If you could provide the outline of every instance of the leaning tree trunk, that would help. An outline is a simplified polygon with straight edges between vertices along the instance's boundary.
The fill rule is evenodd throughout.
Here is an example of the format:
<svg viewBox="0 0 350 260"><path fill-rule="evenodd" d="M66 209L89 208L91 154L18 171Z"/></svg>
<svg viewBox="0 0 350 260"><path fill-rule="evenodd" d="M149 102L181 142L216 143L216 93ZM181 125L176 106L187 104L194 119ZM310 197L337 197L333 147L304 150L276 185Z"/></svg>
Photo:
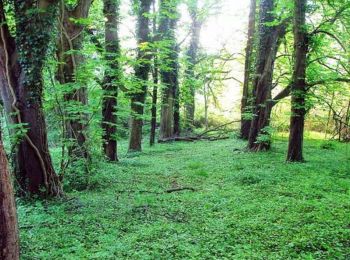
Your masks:
<svg viewBox="0 0 350 260"><path fill-rule="evenodd" d="M160 72L163 85L162 98L161 113L160 128L159 141L170 139L174 137L174 104L175 106L174 95L176 88L178 79L177 76L177 46L175 36L175 31L177 23L177 17L171 17L176 13L177 3L171 3L166 0L161 0L159 34L162 40L166 43L160 51L160 55L162 58L162 64Z"/></svg>
<svg viewBox="0 0 350 260"><path fill-rule="evenodd" d="M303 149L304 127L306 110L305 105L305 100L307 92L306 85L306 72L307 64L308 42L308 35L305 28L306 22L306 0L294 0L295 5L294 16L294 58L295 62L294 66L292 84L291 118L289 143L287 160L293 162L300 162L304 160L303 155Z"/></svg>
<svg viewBox="0 0 350 260"><path fill-rule="evenodd" d="M19 244L17 222L16 210L15 206L15 202L10 174L8 167L8 163L2 142L0 139L0 259L5 260L15 260L19 259Z"/></svg>
<svg viewBox="0 0 350 260"><path fill-rule="evenodd" d="M255 26L256 20L256 0L251 0L250 7L249 21L248 30L248 38L246 48L245 63L245 67L243 88L243 92L241 104L241 122L240 137L243 139L249 139L249 134L251 123L250 117L248 117L247 113L252 113L251 108L252 91L250 87L251 83L252 56L254 47Z"/></svg>
<svg viewBox="0 0 350 260"><path fill-rule="evenodd" d="M147 93L147 88L149 75L151 68L151 61L152 57L149 53L149 50L145 46L150 40L150 23L149 14L152 0L140 0L140 5L138 13L137 30L136 29L137 35L138 46L137 64L135 68L135 76L138 81L138 88L131 95L131 126L129 144L129 150L130 152L142 150L142 137L143 119L145 100Z"/></svg>
<svg viewBox="0 0 350 260"><path fill-rule="evenodd" d="M119 35L118 37L119 27L119 10L120 0L104 0L104 7L103 11L106 19L105 24L105 59L106 59L108 68L106 69L103 84L103 88L104 94L102 104L102 127L104 132L103 135L103 147L105 155L110 161L118 161L117 146L117 114L116 116L117 109L118 85L120 84L122 72L121 71L121 67L119 63L120 52Z"/></svg>
<svg viewBox="0 0 350 260"><path fill-rule="evenodd" d="M198 7L198 0L194 0L192 5L190 5L190 13L192 22L191 27L191 36L190 45L188 50L186 54L188 63L185 72L186 100L185 101L185 129L188 131L192 131L194 126L195 106L195 94L196 90L195 81L195 75L194 71L197 60L199 46L200 40L200 35L203 23L203 22L199 16Z"/></svg>
<svg viewBox="0 0 350 260"><path fill-rule="evenodd" d="M268 124L268 120L266 110L264 109L269 96L270 91L269 80L272 76L273 59L274 43L273 35L274 27L267 24L273 22L275 18L273 14L274 6L274 0L261 0L260 5L259 34L259 42L257 54L256 69L256 77L253 84L253 92L254 100L253 117L251 125L248 142L248 148L252 151L266 150L270 148L269 142L259 142L258 139L260 133L261 135L261 130Z"/></svg>
<svg viewBox="0 0 350 260"><path fill-rule="evenodd" d="M21 131L15 156L16 164L16 176L22 192L44 196L57 196L62 194L62 191L59 179L54 170L49 152L47 138L46 125L42 106L43 86L43 78L42 71L55 19L56 5L49 1L41 1L38 3L35 1L15 2L16 34L16 43L10 34L6 23L6 19L2 0L0 6L1 25L1 91L7 113L13 115L13 121L17 123Z"/></svg>
<svg viewBox="0 0 350 260"><path fill-rule="evenodd" d="M83 107L87 104L88 100L87 95L87 90L85 80L78 76L78 72L79 68L84 62L83 56L79 53L81 50L84 37L84 24L79 24L79 19L84 19L88 17L89 10L93 0L79 0L74 10L69 10L62 1L61 3L60 14L60 38L58 41L57 54L59 65L57 76L58 81L62 84L75 84L74 88L66 93L65 92L64 98L68 105L81 106L74 112L67 112L66 132L68 140L73 140L73 143L69 145L69 151L71 157L78 158L88 158L88 153L86 145L86 124L87 118L83 111Z"/></svg>

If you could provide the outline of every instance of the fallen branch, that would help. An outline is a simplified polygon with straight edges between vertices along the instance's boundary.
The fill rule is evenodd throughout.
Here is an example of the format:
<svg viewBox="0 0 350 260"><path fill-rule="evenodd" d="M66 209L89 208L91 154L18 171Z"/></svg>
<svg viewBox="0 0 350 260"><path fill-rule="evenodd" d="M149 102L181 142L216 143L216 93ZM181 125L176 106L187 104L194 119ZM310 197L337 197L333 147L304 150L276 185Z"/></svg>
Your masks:
<svg viewBox="0 0 350 260"><path fill-rule="evenodd" d="M133 193L148 194L152 194L159 195L167 193L171 193L188 190L194 192L197 190L191 187L179 187L177 188L173 188L166 190L162 192L151 191L143 190L121 190L115 191L120 194L121 193Z"/></svg>
<svg viewBox="0 0 350 260"><path fill-rule="evenodd" d="M216 127L205 131L198 135L200 137L201 137L211 132L214 132L219 130L227 126L232 124L241 122L241 120L234 120L236 121L232 121Z"/></svg>
<svg viewBox="0 0 350 260"><path fill-rule="evenodd" d="M206 130L203 132L197 135L191 136L176 136L169 138L163 139L159 139L159 143L179 142L193 142L202 140L213 141L224 140L229 139L229 137L226 132L215 136L205 136L212 132L218 131L227 126L236 123L240 122L240 120L235 120L216 127L211 129Z"/></svg>
<svg viewBox="0 0 350 260"><path fill-rule="evenodd" d="M189 190L193 192L197 191L193 188L191 187L178 187L180 188L175 188L169 189L164 192L169 193L178 192L180 191Z"/></svg>

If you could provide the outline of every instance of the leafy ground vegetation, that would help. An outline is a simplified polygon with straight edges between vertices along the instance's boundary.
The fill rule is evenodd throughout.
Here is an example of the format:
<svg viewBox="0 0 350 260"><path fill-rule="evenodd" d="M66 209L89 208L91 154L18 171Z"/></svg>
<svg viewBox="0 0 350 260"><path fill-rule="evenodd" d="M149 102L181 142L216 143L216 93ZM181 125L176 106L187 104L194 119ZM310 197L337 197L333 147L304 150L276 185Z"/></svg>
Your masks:
<svg viewBox="0 0 350 260"><path fill-rule="evenodd" d="M144 152L124 155L119 164L102 163L94 170L98 173L92 177L90 189L82 192L67 192L67 198L59 201L18 201L22 259L350 259L350 146L343 144L308 139L305 145L306 163L285 163L287 140L279 137L274 143L274 148L268 153L244 153L245 142L234 139L212 142L162 144L154 148L146 148ZM122 143L121 154L126 154L127 145Z"/></svg>

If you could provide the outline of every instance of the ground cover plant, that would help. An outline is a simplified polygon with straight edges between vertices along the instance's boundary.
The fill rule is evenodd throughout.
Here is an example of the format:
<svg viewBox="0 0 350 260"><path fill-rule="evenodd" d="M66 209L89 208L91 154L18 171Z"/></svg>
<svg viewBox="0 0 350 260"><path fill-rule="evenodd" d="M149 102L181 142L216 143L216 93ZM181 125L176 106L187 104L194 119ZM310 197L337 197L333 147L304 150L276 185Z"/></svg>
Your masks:
<svg viewBox="0 0 350 260"><path fill-rule="evenodd" d="M96 169L99 173L98 181L94 181L90 189L83 192L70 192L65 199L57 201L19 201L18 208L23 259L301 259L347 259L350 255L349 247L350 235L350 178L349 173L350 151L348 145L331 142L326 146L323 140L307 140L305 149L309 155L306 164L284 163L284 153L287 143L284 138L274 141L274 149L267 153L248 153L244 151L245 143L236 139L213 142L163 144L132 156L123 155L119 164L101 163ZM193 188L170 193L166 191L176 188ZM127 149L125 143L121 153Z"/></svg>

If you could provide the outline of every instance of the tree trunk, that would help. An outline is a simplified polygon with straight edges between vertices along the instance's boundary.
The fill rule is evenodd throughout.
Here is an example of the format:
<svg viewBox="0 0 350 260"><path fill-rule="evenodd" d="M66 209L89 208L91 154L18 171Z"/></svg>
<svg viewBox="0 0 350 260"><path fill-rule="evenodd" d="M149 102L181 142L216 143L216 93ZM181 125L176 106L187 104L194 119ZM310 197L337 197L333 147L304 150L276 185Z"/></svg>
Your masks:
<svg viewBox="0 0 350 260"><path fill-rule="evenodd" d="M15 41L10 34L6 22L5 13L3 7L3 2L1 1L0 7L1 25L1 92L7 113L13 115L14 122L18 123L21 133L17 132L15 136L20 136L16 152L16 175L22 192L44 196L58 196L62 194L62 190L59 179L54 170L49 152L47 138L46 125L44 117L42 105L43 85L43 78L42 71L51 35L54 25L54 16L56 9L56 5L45 1L40 1L37 9L33 9L34 1L27 1L24 3L15 2L16 34L16 42L20 48L16 49Z"/></svg>
<svg viewBox="0 0 350 260"><path fill-rule="evenodd" d="M149 14L152 0L140 0L140 4L138 12L137 28L136 31L137 32L138 50L137 61L138 63L135 68L135 76L138 81L138 86L136 90L132 93L131 102L131 109L132 113L131 118L131 125L129 145L129 152L140 151L142 150L142 133L143 121L144 109L145 101L147 93L147 88L149 75L151 68L150 62L152 57L149 53L148 46L144 46L150 42L150 21Z"/></svg>
<svg viewBox="0 0 350 260"><path fill-rule="evenodd" d="M190 3L189 9L191 17L192 22L191 27L191 36L190 45L188 50L186 54L187 58L187 67L185 73L185 85L186 89L183 91L186 91L185 99L185 129L188 131L192 131L194 126L195 106L195 94L196 90L195 81L195 75L194 71L197 60L199 46L200 40L200 35L203 23L203 22L199 16L198 11L198 0L196 0Z"/></svg>
<svg viewBox="0 0 350 260"><path fill-rule="evenodd" d="M208 94L206 85L204 85L204 89L203 93L204 99L204 106L205 112L204 110L205 122L205 130L208 130L209 126L208 117L208 108L209 110Z"/></svg>
<svg viewBox="0 0 350 260"><path fill-rule="evenodd" d="M303 155L303 149L304 127L306 110L305 105L305 100L307 92L306 87L306 70L307 64L308 42L308 35L305 28L306 20L306 0L294 0L295 4L294 17L294 58L295 62L294 66L292 84L291 118L289 143L287 160L293 162L301 162L304 160Z"/></svg>
<svg viewBox="0 0 350 260"><path fill-rule="evenodd" d="M180 136L181 129L180 122L180 96L179 77L179 70L178 57L177 55L176 58L175 64L176 68L174 70L175 75L174 76L175 81L174 88L174 131L173 129L175 138L176 137ZM179 49L177 46L175 51L178 56L179 51Z"/></svg>
<svg viewBox="0 0 350 260"><path fill-rule="evenodd" d="M153 82L154 84L152 94L152 100L151 117L152 115L151 122L150 142L150 144L152 147L155 143L156 132L157 122L157 110L158 90L158 70L156 62L158 61L155 61L154 69L153 74Z"/></svg>
<svg viewBox="0 0 350 260"><path fill-rule="evenodd" d="M19 259L19 243L17 221L15 202L10 174L8 167L8 163L2 142L0 139L0 259L5 260L15 260Z"/></svg>
<svg viewBox="0 0 350 260"><path fill-rule="evenodd" d="M255 25L256 21L256 0L251 0L250 7L249 21L248 30L248 37L246 49L245 62L245 67L243 89L243 93L241 103L241 122L240 137L243 139L249 139L249 134L251 123L250 117L247 117L247 113L252 113L251 108L252 91L250 87L251 83L252 56L253 51L254 47Z"/></svg>
<svg viewBox="0 0 350 260"><path fill-rule="evenodd" d="M270 149L269 131L266 129L270 125L270 121L272 105L270 101L272 88L274 65L280 43L280 39L285 35L286 31L287 21L283 21L277 26L268 25L267 23L274 21L274 17L273 13L274 7L274 0L262 0L260 4L260 39L258 48L256 70L256 77L253 84L253 95L254 99L253 108L253 118L251 124L248 142L248 148L252 151L261 151ZM266 138L259 138L264 136Z"/></svg>
<svg viewBox="0 0 350 260"><path fill-rule="evenodd" d="M175 36L175 31L177 23L177 18L172 17L177 11L177 3L172 3L165 0L161 0L160 11L160 18L159 33L161 40L166 41L166 46L160 50L163 63L161 67L160 73L163 85L162 98L161 114L160 129L159 140L174 138L174 91L176 88L178 78L177 77L177 62L178 54L176 50L177 46Z"/></svg>
<svg viewBox="0 0 350 260"><path fill-rule="evenodd" d="M105 24L105 59L107 62L108 68L106 69L103 84L103 88L104 94L102 104L102 118L103 140L103 147L105 155L110 161L118 161L117 146L117 114L116 116L117 108L117 104L118 90L122 74L119 62L120 52L119 35L118 37L119 27L119 7L120 3L119 0L104 0L104 6L103 11L106 19Z"/></svg>
<svg viewBox="0 0 350 260"><path fill-rule="evenodd" d="M83 19L88 17L89 10L93 0L80 0L74 9L70 10L61 2L60 13L60 37L57 48L57 54L59 65L57 76L58 81L62 84L74 84L73 90L68 91L64 96L65 101L70 105L74 106L78 106L78 112L67 112L66 132L68 140L73 140L73 143L69 147L70 156L77 158L88 158L88 153L86 145L86 138L87 124L86 126L87 116L83 112L83 107L87 105L88 99L85 79L79 76L78 72L80 67L84 62L83 56L79 53L81 50L85 34L84 33L84 24L79 24L79 19Z"/></svg>
<svg viewBox="0 0 350 260"><path fill-rule="evenodd" d="M327 139L328 129L329 131L329 125L331 121L332 110L335 97L335 93L333 90L332 95L331 102L328 113L326 126L325 129L325 139Z"/></svg>
<svg viewBox="0 0 350 260"><path fill-rule="evenodd" d="M159 76L158 51L156 48L153 58L153 71L152 69L153 85L152 97L151 120L150 141L150 146L153 146L155 143L156 134L157 120L157 110L158 94L158 90ZM153 26L153 35L155 36L157 33L157 25L156 6L156 1L154 0L153 1L152 5L153 9L153 15L154 15L152 24Z"/></svg>

